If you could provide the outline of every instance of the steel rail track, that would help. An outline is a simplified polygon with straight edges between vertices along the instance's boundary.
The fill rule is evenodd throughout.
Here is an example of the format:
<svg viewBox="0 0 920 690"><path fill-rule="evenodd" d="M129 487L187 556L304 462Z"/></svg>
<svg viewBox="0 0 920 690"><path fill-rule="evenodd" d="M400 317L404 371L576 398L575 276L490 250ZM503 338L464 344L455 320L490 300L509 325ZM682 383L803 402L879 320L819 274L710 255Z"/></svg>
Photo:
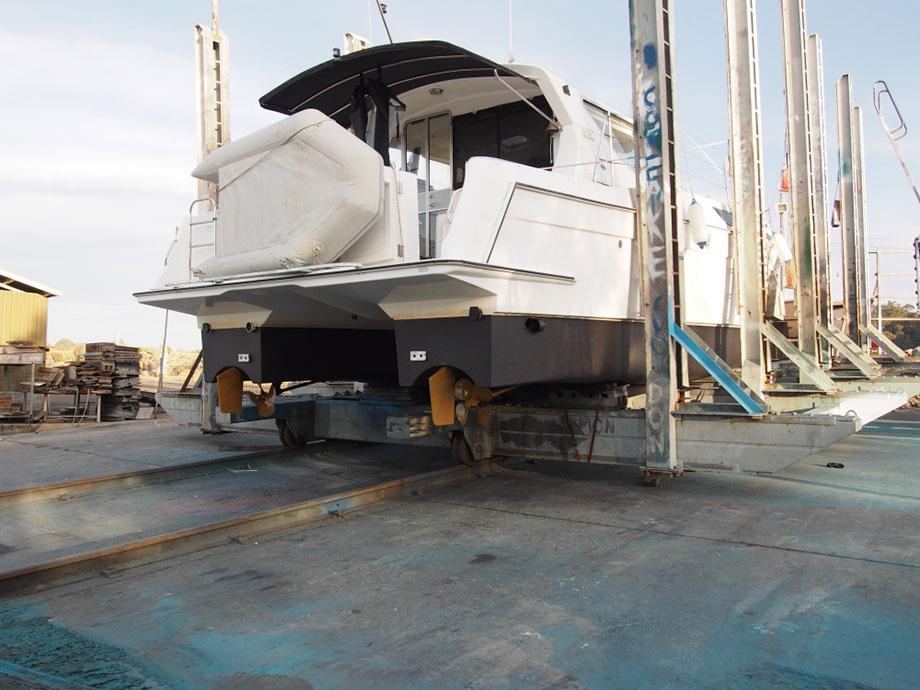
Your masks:
<svg viewBox="0 0 920 690"><path fill-rule="evenodd" d="M289 449L279 447L245 453L237 455L163 467L156 467L114 474L0 492L0 510L35 503L75 499L84 495L116 490L136 488L214 474L226 471L241 470L253 464L261 464L279 459L290 453ZM328 442L314 444L317 450L329 450L334 447ZM298 455L289 455L292 459Z"/></svg>
<svg viewBox="0 0 920 690"><path fill-rule="evenodd" d="M307 524L330 517L338 517L397 498L442 487L495 473L502 465L491 458L468 466L462 465L420 474L276 508L167 533L131 542L103 546L98 543L85 551L0 573L0 598L9 598L59 585L69 584L102 575L110 576L161 560Z"/></svg>

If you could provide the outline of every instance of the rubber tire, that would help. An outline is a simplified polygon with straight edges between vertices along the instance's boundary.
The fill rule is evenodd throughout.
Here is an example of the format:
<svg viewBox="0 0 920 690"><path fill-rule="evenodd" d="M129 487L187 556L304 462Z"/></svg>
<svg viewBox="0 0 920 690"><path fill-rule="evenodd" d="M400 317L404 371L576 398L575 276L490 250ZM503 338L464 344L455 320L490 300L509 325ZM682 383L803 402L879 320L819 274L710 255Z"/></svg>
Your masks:
<svg viewBox="0 0 920 690"><path fill-rule="evenodd" d="M302 448L307 445L305 441L301 441L291 430L287 422L287 420L278 418L277 423L279 438L283 446L292 449Z"/></svg>
<svg viewBox="0 0 920 690"><path fill-rule="evenodd" d="M458 431L452 434L451 439L451 445L452 455L457 463L468 466L472 466L476 462L471 449L462 432Z"/></svg>

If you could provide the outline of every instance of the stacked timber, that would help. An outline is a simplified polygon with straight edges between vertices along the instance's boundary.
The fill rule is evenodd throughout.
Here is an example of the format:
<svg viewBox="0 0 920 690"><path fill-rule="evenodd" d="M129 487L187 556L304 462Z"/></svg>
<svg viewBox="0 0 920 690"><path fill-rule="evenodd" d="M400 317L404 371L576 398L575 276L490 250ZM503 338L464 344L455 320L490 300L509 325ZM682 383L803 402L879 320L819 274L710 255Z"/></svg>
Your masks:
<svg viewBox="0 0 920 690"><path fill-rule="evenodd" d="M35 371L35 393L58 393L78 391L96 396L101 407L100 418L105 421L115 421L135 419L141 402L140 379L140 349L108 342L86 343L86 351L82 358L54 367L41 367Z"/></svg>
<svg viewBox="0 0 920 690"><path fill-rule="evenodd" d="M100 396L101 410L101 419L108 421L136 419L141 398L140 383L140 356L139 348L107 343L87 343L82 368L95 370L95 380L92 391Z"/></svg>

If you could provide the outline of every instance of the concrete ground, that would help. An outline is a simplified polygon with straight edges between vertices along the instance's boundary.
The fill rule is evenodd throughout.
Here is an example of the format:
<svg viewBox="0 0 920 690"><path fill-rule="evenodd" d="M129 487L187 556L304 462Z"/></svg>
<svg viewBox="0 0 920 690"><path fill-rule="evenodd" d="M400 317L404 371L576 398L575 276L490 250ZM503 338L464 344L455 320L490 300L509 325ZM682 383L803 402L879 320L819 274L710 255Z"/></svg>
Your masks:
<svg viewBox="0 0 920 690"><path fill-rule="evenodd" d="M64 681L74 686L114 688L764 688L917 688L920 673L920 417L914 414L870 424L864 431L771 477L697 472L654 489L640 488L636 470L549 462L521 465L493 476L335 519L142 567L114 579L101 579L0 603L0 676L28 675L36 688Z"/></svg>
<svg viewBox="0 0 920 690"><path fill-rule="evenodd" d="M149 483L87 491L75 496L62 489L60 497L9 505L0 501L0 578L9 572L177 532L403 478L412 475L456 466L449 452L430 448L407 454L401 447L380 445L358 449L348 443L316 443L296 451L284 450L274 436L235 432L207 440L198 431L174 427L144 425L135 430L123 425L93 434L90 442L80 444L81 434L71 432L24 445L28 450L3 459L11 484L25 483L37 475L43 477L63 455L71 454L67 474L107 473L114 457L101 451L104 438L132 449L132 454L112 447L108 452L126 456L140 469L147 469L140 452L158 467L173 466L179 461L219 458L221 462L162 480L151 478ZM246 456L243 449L265 450L271 451ZM124 434L134 435L134 440L126 444ZM242 456L242 463L228 462Z"/></svg>
<svg viewBox="0 0 920 690"><path fill-rule="evenodd" d="M280 443L276 435L247 432L235 432L217 435L205 435L195 430L181 427L170 419L104 423L86 427L70 428L57 426L56 430L43 430L33 434L0 436L0 492L30 487L221 458L232 458L247 453L280 449Z"/></svg>

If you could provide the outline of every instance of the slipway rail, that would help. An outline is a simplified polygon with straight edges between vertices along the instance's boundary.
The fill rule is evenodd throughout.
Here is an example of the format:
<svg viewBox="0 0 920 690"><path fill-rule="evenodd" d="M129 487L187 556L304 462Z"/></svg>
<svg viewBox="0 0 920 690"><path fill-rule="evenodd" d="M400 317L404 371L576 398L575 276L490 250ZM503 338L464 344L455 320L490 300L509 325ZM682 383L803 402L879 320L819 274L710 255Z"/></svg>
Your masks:
<svg viewBox="0 0 920 690"><path fill-rule="evenodd" d="M115 577L141 566L218 546L252 540L264 535L332 517L336 518L392 500L444 487L496 472L501 465L493 461L484 461L468 466L464 465L423 473L267 510L257 511L244 516L210 522L133 541L126 542L115 539L87 544L81 548L65 549L58 553L47 554L33 563L0 572L0 596L9 597L54 586L90 579L100 575Z"/></svg>
<svg viewBox="0 0 920 690"><path fill-rule="evenodd" d="M0 510L47 501L60 501L71 500L90 494L136 488L216 474L228 471L244 471L262 463L276 461L284 455L284 449L267 449L226 458L217 458L185 464L154 468L61 482L0 492Z"/></svg>

